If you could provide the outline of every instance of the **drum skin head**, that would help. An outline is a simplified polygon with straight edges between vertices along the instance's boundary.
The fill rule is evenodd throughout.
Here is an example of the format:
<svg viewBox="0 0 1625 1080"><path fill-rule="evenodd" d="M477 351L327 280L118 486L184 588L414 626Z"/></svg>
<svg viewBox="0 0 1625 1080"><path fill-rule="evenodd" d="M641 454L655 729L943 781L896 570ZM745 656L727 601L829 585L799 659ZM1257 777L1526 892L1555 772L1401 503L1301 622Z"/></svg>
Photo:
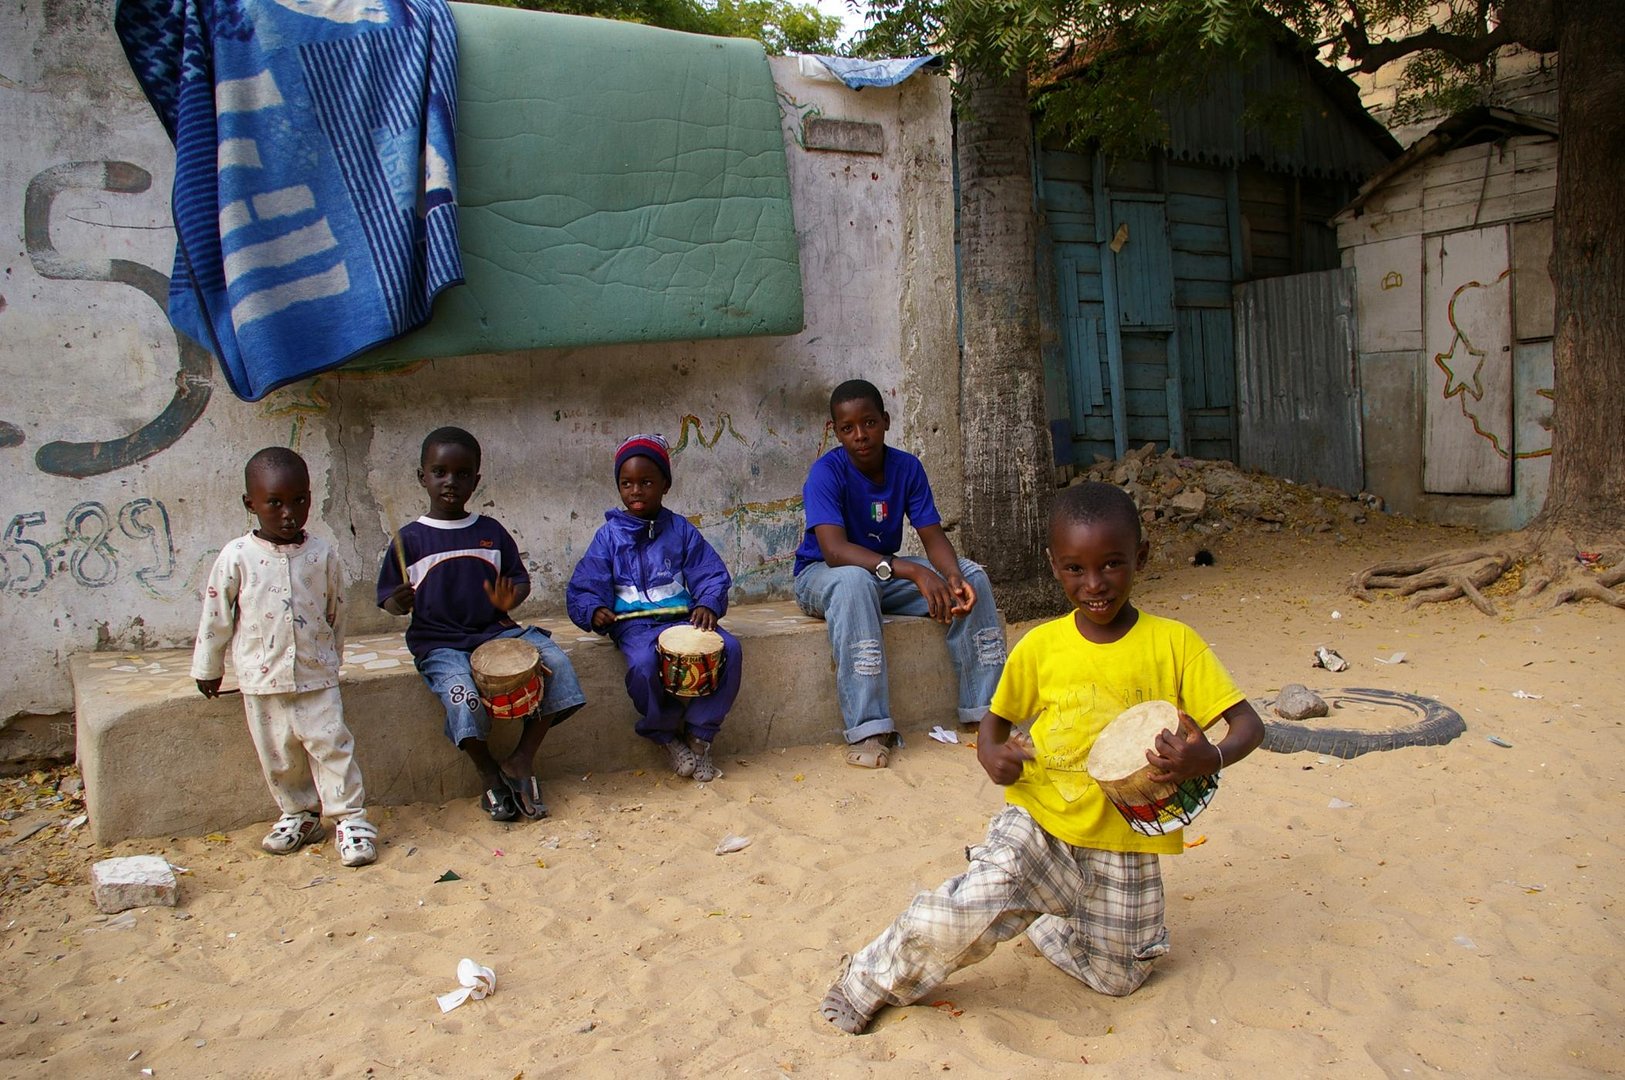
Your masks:
<svg viewBox="0 0 1625 1080"><path fill-rule="evenodd" d="M659 633L657 640L660 647L674 654L682 656L701 656L720 651L723 647L722 637L713 631L700 629L689 624L676 624Z"/></svg>
<svg viewBox="0 0 1625 1080"><path fill-rule="evenodd" d="M1086 763L1087 773L1098 782L1120 780L1148 766L1144 753L1153 748L1157 734L1164 730L1178 730L1180 725L1178 710L1168 701L1154 700L1133 706L1123 712L1102 730L1092 747Z"/></svg>
<svg viewBox="0 0 1625 1080"><path fill-rule="evenodd" d="M540 655L534 646L518 638L495 638L480 645L471 656L470 665L474 672L499 681L523 674L535 667Z"/></svg>

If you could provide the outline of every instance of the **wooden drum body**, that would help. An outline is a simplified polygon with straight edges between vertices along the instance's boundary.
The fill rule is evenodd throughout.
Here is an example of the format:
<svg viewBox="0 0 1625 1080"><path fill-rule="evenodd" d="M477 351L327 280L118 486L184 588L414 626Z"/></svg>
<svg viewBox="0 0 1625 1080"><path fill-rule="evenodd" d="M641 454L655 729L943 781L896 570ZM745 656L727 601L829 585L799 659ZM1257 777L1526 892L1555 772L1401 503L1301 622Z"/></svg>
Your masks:
<svg viewBox="0 0 1625 1080"><path fill-rule="evenodd" d="M519 638L497 638L486 642L475 649L470 658L470 667L481 701L494 719L523 719L536 709L541 703L543 666L537 648Z"/></svg>
<svg viewBox="0 0 1625 1080"><path fill-rule="evenodd" d="M1158 770L1146 761L1146 751L1153 749L1158 732L1176 730L1195 723L1167 701L1149 701L1126 709L1101 732L1091 749L1085 769L1133 830L1145 835L1165 835L1188 825L1211 801L1218 788L1218 773L1177 783L1151 781L1150 776Z"/></svg>
<svg viewBox="0 0 1625 1080"><path fill-rule="evenodd" d="M656 641L660 662L662 683L666 691L679 698L694 698L712 694L720 684L725 655L722 636L713 631L703 630L688 624L677 624L661 632Z"/></svg>

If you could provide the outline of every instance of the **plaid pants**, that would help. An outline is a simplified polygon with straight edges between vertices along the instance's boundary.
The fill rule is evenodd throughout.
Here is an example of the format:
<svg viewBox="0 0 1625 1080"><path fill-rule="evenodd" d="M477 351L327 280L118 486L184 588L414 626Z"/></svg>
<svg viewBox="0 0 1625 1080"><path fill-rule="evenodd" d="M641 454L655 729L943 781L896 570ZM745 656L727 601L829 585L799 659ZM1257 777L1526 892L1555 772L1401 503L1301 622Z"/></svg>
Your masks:
<svg viewBox="0 0 1625 1080"><path fill-rule="evenodd" d="M1150 974L1152 960L1168 952L1164 893L1157 854L1121 853L1072 846L1049 835L1021 807L1009 806L993 818L984 844L966 850L971 866L933 891L921 893L883 934L855 954L839 981L851 1005L870 1016L883 1005L907 1006L929 993L953 972L983 960L997 944L1024 931L1050 962L1100 993L1116 996L1131 994Z"/></svg>

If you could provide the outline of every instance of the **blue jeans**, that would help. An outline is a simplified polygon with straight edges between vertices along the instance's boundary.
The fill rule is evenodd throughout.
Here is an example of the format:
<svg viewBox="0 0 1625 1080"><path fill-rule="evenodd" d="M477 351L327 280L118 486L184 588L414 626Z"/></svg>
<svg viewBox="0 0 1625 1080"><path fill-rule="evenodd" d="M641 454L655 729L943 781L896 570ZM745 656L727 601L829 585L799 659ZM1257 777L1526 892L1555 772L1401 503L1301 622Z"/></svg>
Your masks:
<svg viewBox="0 0 1625 1080"><path fill-rule="evenodd" d="M927 616L930 608L916 585L897 576L884 583L864 568L813 563L795 579L795 599L806 615L826 619L836 670L837 692L848 744L896 730L890 711L882 630L883 614ZM1004 633L987 576L980 565L960 557L960 573L975 592L977 602L968 614L955 619L947 630L947 644L958 678L958 717L961 723L979 722L989 706L1003 669L1006 653ZM928 560L908 556L908 561L930 568Z"/></svg>
<svg viewBox="0 0 1625 1080"><path fill-rule="evenodd" d="M473 681L470 665L470 652L452 648L438 648L417 660L416 666L430 688L440 699L445 711L444 734L457 746L469 739L488 740L492 719L481 702ZM500 633L497 637L518 637L538 648L543 663L552 673L543 679L543 694L537 713L556 725L578 710L586 701L567 655L545 632L535 627L516 627Z"/></svg>

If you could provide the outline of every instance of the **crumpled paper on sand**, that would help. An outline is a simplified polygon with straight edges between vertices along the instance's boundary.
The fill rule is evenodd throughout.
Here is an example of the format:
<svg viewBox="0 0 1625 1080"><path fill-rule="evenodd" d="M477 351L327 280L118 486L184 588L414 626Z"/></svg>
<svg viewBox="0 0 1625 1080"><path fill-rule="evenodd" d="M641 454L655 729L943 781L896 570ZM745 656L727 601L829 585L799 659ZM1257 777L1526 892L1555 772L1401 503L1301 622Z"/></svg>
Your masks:
<svg viewBox="0 0 1625 1080"><path fill-rule="evenodd" d="M437 1001L443 1013L449 1012L471 999L476 1000L482 999L495 992L496 977L492 969L481 965L471 958L464 958L458 964L457 975L462 988L438 996Z"/></svg>

